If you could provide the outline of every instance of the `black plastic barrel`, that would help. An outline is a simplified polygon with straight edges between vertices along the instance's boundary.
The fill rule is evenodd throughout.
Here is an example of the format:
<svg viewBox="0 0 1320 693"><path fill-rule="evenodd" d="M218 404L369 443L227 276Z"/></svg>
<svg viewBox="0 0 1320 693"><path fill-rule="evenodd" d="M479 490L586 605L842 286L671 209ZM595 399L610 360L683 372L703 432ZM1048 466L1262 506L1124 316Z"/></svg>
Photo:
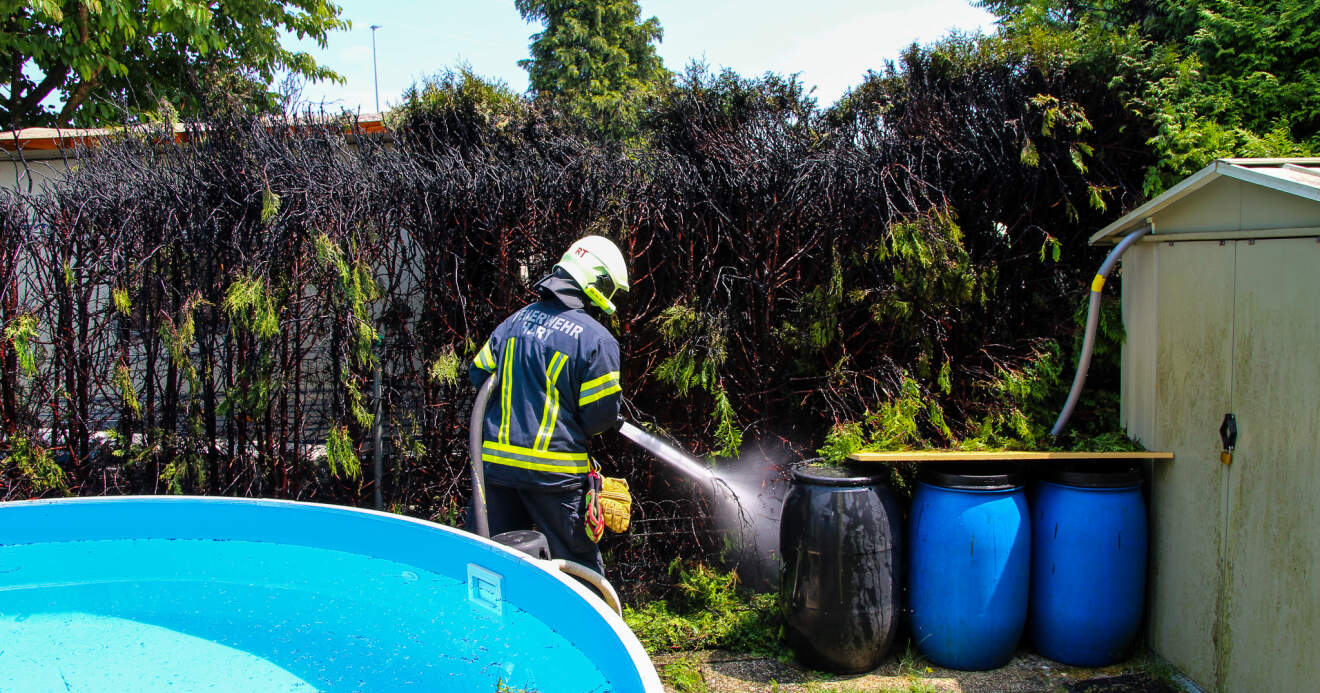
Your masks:
<svg viewBox="0 0 1320 693"><path fill-rule="evenodd" d="M839 673L857 673L875 668L887 654L894 637L900 612L901 536L899 513L893 493L883 478L841 468L801 467L794 470L794 484L784 502L780 531L780 546L783 565L779 598L785 622L786 639L804 664L821 670Z"/></svg>

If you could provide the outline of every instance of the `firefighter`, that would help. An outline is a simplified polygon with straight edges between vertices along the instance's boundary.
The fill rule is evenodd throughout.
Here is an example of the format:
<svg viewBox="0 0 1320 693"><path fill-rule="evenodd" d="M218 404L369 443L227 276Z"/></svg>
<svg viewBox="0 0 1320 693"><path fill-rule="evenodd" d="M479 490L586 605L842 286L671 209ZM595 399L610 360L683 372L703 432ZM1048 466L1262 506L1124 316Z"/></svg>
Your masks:
<svg viewBox="0 0 1320 693"><path fill-rule="evenodd" d="M588 304L608 315L615 313L615 293L630 290L623 253L610 241L594 234L575 241L547 276L534 285L541 299L516 311L497 327L471 364L470 379L478 388L493 373L499 373L497 405L494 392L484 419L482 454L490 535L535 527L545 535L553 557L570 560L604 573L598 546L602 525L598 506L590 513L588 475L594 470L585 445L590 437L618 427L621 393L619 348L615 337L586 311Z"/></svg>

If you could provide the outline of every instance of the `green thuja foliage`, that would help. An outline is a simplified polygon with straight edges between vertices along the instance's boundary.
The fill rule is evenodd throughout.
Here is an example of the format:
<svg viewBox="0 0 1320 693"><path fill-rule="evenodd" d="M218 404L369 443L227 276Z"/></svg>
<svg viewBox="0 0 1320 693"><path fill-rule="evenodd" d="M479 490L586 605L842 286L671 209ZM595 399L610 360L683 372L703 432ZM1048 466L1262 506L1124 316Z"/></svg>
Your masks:
<svg viewBox="0 0 1320 693"><path fill-rule="evenodd" d="M1025 165L1033 168L1039 166L1039 154L1035 144L1032 140L1028 138L1021 149L1019 157L1020 161Z"/></svg>
<svg viewBox="0 0 1320 693"><path fill-rule="evenodd" d="M892 275L888 286L858 293L858 300L868 300L872 319L877 323L895 329L907 339L921 338L918 314L935 315L957 312L965 306L984 307L988 300L988 291L994 286L995 272L993 267L979 267L972 262L965 247L962 231L951 210L937 209L927 213L893 221L882 239L868 248L863 259L870 265L875 265Z"/></svg>
<svg viewBox="0 0 1320 693"><path fill-rule="evenodd" d="M131 372L127 365L121 365L115 370L114 385L119 391L122 403L136 414L140 416L142 412L142 408L136 393Z"/></svg>
<svg viewBox="0 0 1320 693"><path fill-rule="evenodd" d="M427 449L423 442L423 433L417 417L413 412L405 411L399 414L400 419L391 417L391 423L386 429L393 432L393 446L397 457L403 461L421 462L427 454ZM394 465L395 473L399 473L401 465Z"/></svg>
<svg viewBox="0 0 1320 693"><path fill-rule="evenodd" d="M346 400L350 414L358 425L363 428L368 428L375 422L375 415L368 409L366 399L355 379L346 376L343 381L345 389Z"/></svg>
<svg viewBox="0 0 1320 693"><path fill-rule="evenodd" d="M274 338L279 332L279 323L277 303L270 291L267 281L263 278L247 275L240 275L230 286L223 301L222 307L230 318L236 330L243 329L262 339Z"/></svg>
<svg viewBox="0 0 1320 693"><path fill-rule="evenodd" d="M162 448L159 444L146 445L133 443L133 436L126 436L113 429L107 431L112 445L111 456L120 460L124 468L131 468L151 459L153 455ZM165 438L169 435L157 428L152 430L149 437L158 440Z"/></svg>
<svg viewBox="0 0 1320 693"><path fill-rule="evenodd" d="M846 421L835 425L826 435L823 446L817 451L825 461L833 463L841 463L850 455L866 448L868 440L866 428L860 421Z"/></svg>
<svg viewBox="0 0 1320 693"><path fill-rule="evenodd" d="M14 436L9 439L7 453L0 457L0 472L16 471L20 477L27 481L38 492L56 491L62 493L68 493L67 483L63 469L54 461L49 451L36 442L22 436Z"/></svg>
<svg viewBox="0 0 1320 693"><path fill-rule="evenodd" d="M1079 331L1076 340L1067 351L1051 340L1040 340L1032 354L1015 365L1001 364L991 376L977 383L979 413L954 430L946 419L940 396L951 393L951 362L944 361L929 387L905 371L893 396L857 420L837 423L827 435L818 453L828 462L841 462L854 452L934 448L981 450L1018 450L1065 449L1099 451L1140 450L1140 446L1112 428L1118 417L1118 400L1112 387L1094 387L1084 390L1078 413L1058 440L1047 436L1069 391L1082 343L1082 330L1087 316L1085 303L1074 316ZM1117 373L1121 345L1124 338L1118 299L1102 300L1090 373L1096 374Z"/></svg>
<svg viewBox="0 0 1320 693"><path fill-rule="evenodd" d="M12 344L16 354L20 371L28 377L34 377L36 373L36 351L33 343L37 333L37 319L31 315L24 314L11 321L4 329L4 338Z"/></svg>
<svg viewBox="0 0 1320 693"><path fill-rule="evenodd" d="M648 651L653 654L678 650L721 649L770 655L787 655L780 638L781 622L775 594L755 594L739 589L737 574L721 572L703 564L675 559L668 567L670 575L676 579L674 592L666 599L649 602L637 608L625 606L624 619Z"/></svg>
<svg viewBox="0 0 1320 693"><path fill-rule="evenodd" d="M460 378L460 372L462 364L462 360L455 352L452 346L446 346L427 369L427 375L433 382L452 387L458 385Z"/></svg>
<svg viewBox="0 0 1320 693"><path fill-rule="evenodd" d="M816 287L806 294L801 303L801 313L809 318L806 334L807 344L815 351L821 350L839 338L839 312L844 299L844 285L843 270L838 252L835 252L828 281Z"/></svg>
<svg viewBox="0 0 1320 693"><path fill-rule="evenodd" d="M361 478L361 463L354 450L353 444L346 427L338 426L331 429L326 443L327 453L327 463L331 474L336 477L356 480Z"/></svg>
<svg viewBox="0 0 1320 693"><path fill-rule="evenodd" d="M694 389L710 392L718 387L718 368L727 359L727 340L722 316L703 314L684 301L664 309L655 322L666 344L675 347L673 353L657 367L656 374L660 380L674 386L682 397Z"/></svg>
<svg viewBox="0 0 1320 693"><path fill-rule="evenodd" d="M930 398L915 379L904 373L894 396L889 400L880 404L875 411L868 411L861 421L845 422L835 425L826 436L823 447L817 452L828 462L842 462L848 455L861 450L897 450L929 445L932 441L922 432L932 428L942 433L948 432L942 410L934 398Z"/></svg>
<svg viewBox="0 0 1320 693"><path fill-rule="evenodd" d="M525 119L529 106L528 100L499 81L485 79L473 72L469 66L463 65L456 69L446 70L408 88L403 94L402 103L387 115L387 124L415 146L427 147L431 144L429 126L455 134L454 130L463 130L463 140L476 139L478 135L488 137L494 133L511 138ZM429 137L419 137L425 132Z"/></svg>
<svg viewBox="0 0 1320 693"><path fill-rule="evenodd" d="M205 302L195 296L186 303L177 319L167 315L163 317L158 332L169 354L170 360L174 367L182 373L194 390L200 386L197 372L191 358L191 351L195 341L194 309Z"/></svg>
<svg viewBox="0 0 1320 693"><path fill-rule="evenodd" d="M205 484L205 472L200 459L195 457L178 457L167 463L161 468L160 476L171 494L180 496L186 492L189 478L193 479L199 484Z"/></svg>
<svg viewBox="0 0 1320 693"><path fill-rule="evenodd" d="M680 395L685 397L695 390L706 393L713 398L714 408L712 418L716 424L717 455L727 457L736 456L742 445L742 433L736 424L737 418L718 370L727 358L727 323L724 315L702 313L685 302L679 302L663 311L655 322L672 353L656 369L655 373L659 380L675 387Z"/></svg>
<svg viewBox="0 0 1320 693"><path fill-rule="evenodd" d="M130 316L132 308L132 302L130 297L126 288L120 287L114 287L111 293L112 302L116 311L123 316Z"/></svg>
<svg viewBox="0 0 1320 693"><path fill-rule="evenodd" d="M375 367L379 362L374 350L378 334L372 323L367 304L380 298L382 294L381 288L375 280L367 263L361 260L350 261L342 248L322 232L313 240L319 262L334 273L339 295L348 311L352 324L350 354L354 364L361 368Z"/></svg>
<svg viewBox="0 0 1320 693"><path fill-rule="evenodd" d="M239 366L236 375L236 380L239 384L226 390L225 397L218 407L217 412L222 415L231 415L237 413L243 413L250 417L256 417L266 411L274 397L276 388L269 375L272 365L272 357L268 352L258 357L258 362Z"/></svg>
<svg viewBox="0 0 1320 693"><path fill-rule="evenodd" d="M197 446L196 441L201 441L205 433L205 429L200 411L194 409L185 420L183 435L166 439L161 447L176 450L175 455L161 468L160 477L166 483L169 493L177 495L187 493L190 489L205 489L208 476L205 456Z"/></svg>
<svg viewBox="0 0 1320 693"><path fill-rule="evenodd" d="M274 220L277 215L280 208L281 200L280 196L269 189L265 189L262 194L261 222L268 224Z"/></svg>
<svg viewBox="0 0 1320 693"><path fill-rule="evenodd" d="M996 371L995 377L983 383L983 387L992 394L998 405L991 409L965 439L957 442L957 447L969 449L1027 449L1036 447L1042 442L1057 411L1053 406L1059 398L1060 388L1066 388L1061 379L1063 367L1058 346L1053 341L1044 341L1031 360L1021 367L1013 369L1001 368Z"/></svg>
<svg viewBox="0 0 1320 693"><path fill-rule="evenodd" d="M718 456L727 457L735 457L741 448L742 440L742 432L736 425L736 415L729 400L726 389L720 388L714 393L715 401L715 416L717 423L715 436L718 446L714 453Z"/></svg>

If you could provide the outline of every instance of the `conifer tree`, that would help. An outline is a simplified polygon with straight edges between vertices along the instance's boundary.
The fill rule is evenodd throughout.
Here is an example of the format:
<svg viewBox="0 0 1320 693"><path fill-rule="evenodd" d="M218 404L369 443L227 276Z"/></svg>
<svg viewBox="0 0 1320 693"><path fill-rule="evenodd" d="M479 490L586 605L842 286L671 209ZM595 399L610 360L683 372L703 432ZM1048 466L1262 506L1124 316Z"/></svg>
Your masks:
<svg viewBox="0 0 1320 693"><path fill-rule="evenodd" d="M659 84L667 83L670 77L656 51L656 44L663 37L659 22L654 16L642 22L638 0L514 0L524 20L542 22L546 28L531 37L531 57L518 63L529 72L531 88L538 98L556 100L567 114L608 135L623 137L634 131L640 97Z"/></svg>

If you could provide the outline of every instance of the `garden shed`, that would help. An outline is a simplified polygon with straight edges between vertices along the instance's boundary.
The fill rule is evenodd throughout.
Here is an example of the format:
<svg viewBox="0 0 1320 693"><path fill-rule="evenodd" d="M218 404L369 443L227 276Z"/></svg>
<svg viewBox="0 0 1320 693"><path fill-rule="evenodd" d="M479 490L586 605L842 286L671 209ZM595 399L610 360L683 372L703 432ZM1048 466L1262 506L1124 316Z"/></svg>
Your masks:
<svg viewBox="0 0 1320 693"><path fill-rule="evenodd" d="M1208 691L1314 690L1320 675L1320 581L1315 577L1320 565L1320 159L1221 159L1093 235L1092 244L1111 244L1146 228L1149 232L1123 256L1122 305L1126 336L1122 365L1121 419L1129 434L1150 449L1173 451L1174 461L1155 463L1152 470L1148 641L1152 649ZM1222 436L1236 424L1236 442L1229 455Z"/></svg>

